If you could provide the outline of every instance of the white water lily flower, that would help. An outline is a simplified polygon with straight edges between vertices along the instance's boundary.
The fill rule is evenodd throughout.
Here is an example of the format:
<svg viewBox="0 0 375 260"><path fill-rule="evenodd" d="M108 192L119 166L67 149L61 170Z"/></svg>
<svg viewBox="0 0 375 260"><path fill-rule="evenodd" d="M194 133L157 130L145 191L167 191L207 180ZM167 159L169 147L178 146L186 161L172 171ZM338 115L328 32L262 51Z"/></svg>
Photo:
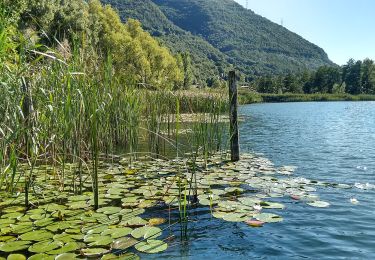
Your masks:
<svg viewBox="0 0 375 260"><path fill-rule="evenodd" d="M261 206L257 204L253 206L254 209L258 211L261 211L262 210L262 206Z"/></svg>

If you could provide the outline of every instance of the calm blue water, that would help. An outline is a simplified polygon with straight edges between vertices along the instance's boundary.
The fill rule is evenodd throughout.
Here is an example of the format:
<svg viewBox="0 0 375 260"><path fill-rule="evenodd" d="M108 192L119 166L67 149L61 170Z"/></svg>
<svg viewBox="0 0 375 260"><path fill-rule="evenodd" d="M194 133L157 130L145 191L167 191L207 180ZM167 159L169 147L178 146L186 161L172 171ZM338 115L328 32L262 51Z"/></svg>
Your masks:
<svg viewBox="0 0 375 260"><path fill-rule="evenodd" d="M196 211L199 222L190 224L189 239L186 244L173 246L162 255L154 256L159 259L359 259L375 259L375 190L321 188L317 192L322 199L331 202L331 207L322 209L309 207L305 204L286 199L282 201L287 207L281 214L285 219L282 223L270 224L258 229L250 228L242 223L231 223L218 220L210 220L208 212L201 210ZM295 103L250 105L241 107L240 112L247 117L240 127L242 151L247 151L263 153L277 165L294 165L299 167L295 175L317 180L339 183L353 184L358 182L375 184L375 102L332 102L327 103ZM361 202L357 205L350 204L349 198L356 197ZM152 255L145 257L152 260Z"/></svg>

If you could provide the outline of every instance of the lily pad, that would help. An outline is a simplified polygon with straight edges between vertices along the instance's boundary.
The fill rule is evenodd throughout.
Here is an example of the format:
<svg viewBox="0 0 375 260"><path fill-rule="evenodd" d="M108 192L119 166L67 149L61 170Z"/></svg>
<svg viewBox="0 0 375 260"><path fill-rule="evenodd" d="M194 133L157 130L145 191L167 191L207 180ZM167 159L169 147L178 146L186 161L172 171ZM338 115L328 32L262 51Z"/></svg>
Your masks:
<svg viewBox="0 0 375 260"><path fill-rule="evenodd" d="M98 213L102 213L108 215L110 215L118 213L122 210L121 209L120 207L104 207L97 210Z"/></svg>
<svg viewBox="0 0 375 260"><path fill-rule="evenodd" d="M29 247L30 241L12 241L1 244L0 245L0 251L7 252L14 252L26 249Z"/></svg>
<svg viewBox="0 0 375 260"><path fill-rule="evenodd" d="M68 228L71 228L72 224L66 221L67 222L61 222L54 224L49 225L45 228L48 230L52 232L62 231Z"/></svg>
<svg viewBox="0 0 375 260"><path fill-rule="evenodd" d="M54 220L53 218L44 218L39 220L38 220L34 222L34 225L38 227L44 227L52 224Z"/></svg>
<svg viewBox="0 0 375 260"><path fill-rule="evenodd" d="M103 226L96 227L87 231L87 234L99 234L107 230L108 228L108 226L106 225L101 225Z"/></svg>
<svg viewBox="0 0 375 260"><path fill-rule="evenodd" d="M35 253L42 253L53 250L62 246L63 244L62 242L54 241L44 241L42 242L36 243L29 247L28 251Z"/></svg>
<svg viewBox="0 0 375 260"><path fill-rule="evenodd" d="M56 241L60 241L64 243L73 242L77 240L82 240L84 236L83 234L70 234L63 232L65 233L55 235L53 238Z"/></svg>
<svg viewBox="0 0 375 260"><path fill-rule="evenodd" d="M140 217L136 216L138 217L129 218L131 219L123 220L120 224L122 225L134 227L132 226L143 226L147 224L148 224L148 222Z"/></svg>
<svg viewBox="0 0 375 260"><path fill-rule="evenodd" d="M168 248L168 244L160 240L156 240L150 239L149 240L136 244L135 247L138 251L145 253L153 254L158 253L164 251Z"/></svg>
<svg viewBox="0 0 375 260"><path fill-rule="evenodd" d="M105 246L111 244L113 242L113 238L112 238L109 236L101 236L93 242L89 244L90 247L101 246Z"/></svg>
<svg viewBox="0 0 375 260"><path fill-rule="evenodd" d="M101 233L102 237L103 236L109 235L114 239L122 237L126 237L125 236L130 234L133 230L131 228L125 227L123 228L117 228L109 229Z"/></svg>
<svg viewBox="0 0 375 260"><path fill-rule="evenodd" d="M34 231L26 233L20 236L21 241L22 240L35 241L43 241L51 238L54 236L53 233L47 231L41 230L36 230L38 231Z"/></svg>
<svg viewBox="0 0 375 260"><path fill-rule="evenodd" d="M133 237L138 239L143 237L145 239L152 237L155 238L161 235L162 234L162 230L160 228L149 226L145 226L136 229L131 232L131 234Z"/></svg>
<svg viewBox="0 0 375 260"><path fill-rule="evenodd" d="M247 206L251 206L251 207L257 204L260 204L261 202L261 200L257 198L249 197L243 197L245 198L240 198L238 199L242 204Z"/></svg>
<svg viewBox="0 0 375 260"><path fill-rule="evenodd" d="M36 254L28 258L28 260L54 260L55 258L55 256L51 255L43 254L43 253L41 254Z"/></svg>
<svg viewBox="0 0 375 260"><path fill-rule="evenodd" d="M32 231L33 229L32 224L33 226L32 222L28 222L26 223L12 224L10 225L11 229L11 232L15 234L22 234L27 233Z"/></svg>
<svg viewBox="0 0 375 260"><path fill-rule="evenodd" d="M57 256L56 256L55 260L73 260L77 259L77 255L73 253L64 253L62 254L61 254Z"/></svg>
<svg viewBox="0 0 375 260"><path fill-rule="evenodd" d="M109 254L102 257L101 260L140 260L140 257L137 255L133 253L126 253L122 255Z"/></svg>
<svg viewBox="0 0 375 260"><path fill-rule="evenodd" d="M15 240L15 237L11 236L0 236L0 242L3 242Z"/></svg>
<svg viewBox="0 0 375 260"><path fill-rule="evenodd" d="M112 243L111 248L116 251L116 250L120 250L122 251L131 247L138 243L139 241L131 237L126 237L118 239Z"/></svg>
<svg viewBox="0 0 375 260"><path fill-rule="evenodd" d="M255 214L254 217L256 219L263 222L268 223L280 222L284 220L283 219L281 216L275 214L269 213L261 213L259 214Z"/></svg>
<svg viewBox="0 0 375 260"><path fill-rule="evenodd" d="M10 254L7 258L7 260L26 260L26 257L24 255L20 254Z"/></svg>
<svg viewBox="0 0 375 260"><path fill-rule="evenodd" d="M247 219L249 219L244 215L246 214L240 213L230 213L223 215L222 219L223 218L225 221L232 222L242 222L246 220Z"/></svg>
<svg viewBox="0 0 375 260"><path fill-rule="evenodd" d="M85 248L80 250L82 255L86 256L87 257L94 257L96 258L105 254L109 252L109 250L104 248Z"/></svg>
<svg viewBox="0 0 375 260"><path fill-rule="evenodd" d="M75 250L79 249L84 246L84 244L75 242L69 242L67 243L61 247L57 249L46 252L47 254L52 255L58 255L70 252L77 251Z"/></svg>

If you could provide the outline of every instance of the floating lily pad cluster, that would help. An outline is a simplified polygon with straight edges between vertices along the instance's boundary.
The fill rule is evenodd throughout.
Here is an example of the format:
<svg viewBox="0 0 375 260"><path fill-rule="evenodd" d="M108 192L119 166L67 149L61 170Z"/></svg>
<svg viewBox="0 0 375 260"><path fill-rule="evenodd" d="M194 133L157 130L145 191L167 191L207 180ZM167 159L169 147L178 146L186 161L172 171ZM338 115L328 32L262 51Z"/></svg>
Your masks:
<svg viewBox="0 0 375 260"><path fill-rule="evenodd" d="M106 259L137 259L136 251L144 253L158 253L168 249L168 244L164 241L162 228L167 226L166 219L160 217L155 209L162 209L179 206L179 198L186 197L194 204L196 200L198 206L206 207L213 217L230 222L243 222L253 227L258 227L268 223L280 222L284 219L274 211L282 211L286 207L278 201L283 197L303 202L314 207L328 207L329 203L320 200L315 192L317 187L326 184L301 178L291 177L296 167L286 166L277 169L268 159L252 154L243 154L241 162L231 163L220 155L207 158L166 160L157 159L132 161L125 159L109 163L101 162L99 172L99 209L95 212L92 207L93 203L91 173L87 170L83 171L81 178L84 182L80 184L77 171L78 166L74 164L66 164L64 183L59 177L62 170L46 166L38 166L34 172L33 193L29 196L33 206L27 211L21 206L24 199L22 192L11 197L0 197L0 255L26 255L31 259L69 259L91 257ZM152 218L144 218L144 213L153 214ZM81 186L82 193L77 195L78 186ZM20 178L20 188L24 184Z"/></svg>

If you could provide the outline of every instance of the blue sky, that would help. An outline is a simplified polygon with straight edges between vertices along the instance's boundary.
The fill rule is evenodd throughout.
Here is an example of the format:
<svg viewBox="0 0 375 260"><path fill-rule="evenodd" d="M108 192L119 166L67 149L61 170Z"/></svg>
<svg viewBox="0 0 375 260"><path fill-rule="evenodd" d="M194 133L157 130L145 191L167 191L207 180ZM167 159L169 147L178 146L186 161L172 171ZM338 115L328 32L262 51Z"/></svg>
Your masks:
<svg viewBox="0 0 375 260"><path fill-rule="evenodd" d="M248 7L256 13L265 17L279 24L283 21L285 27L323 48L327 53L331 60L340 65L345 64L350 58L359 59L370 58L375 60L375 0L248 0ZM234 0L245 6L246 0Z"/></svg>

